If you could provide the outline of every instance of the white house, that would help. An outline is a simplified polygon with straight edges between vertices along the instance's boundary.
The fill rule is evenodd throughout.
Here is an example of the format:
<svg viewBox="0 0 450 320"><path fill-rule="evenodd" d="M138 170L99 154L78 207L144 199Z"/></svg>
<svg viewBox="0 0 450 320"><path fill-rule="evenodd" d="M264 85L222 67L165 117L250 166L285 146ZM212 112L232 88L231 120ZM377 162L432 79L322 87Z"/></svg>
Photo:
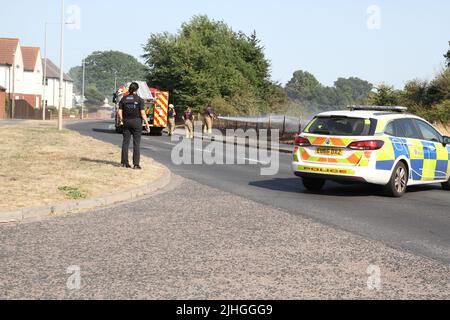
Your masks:
<svg viewBox="0 0 450 320"><path fill-rule="evenodd" d="M21 47L19 39L4 38L0 38L0 85L6 89L6 94L12 99L25 101L34 108L40 108L42 96L42 62L40 56L40 49L32 47Z"/></svg>
<svg viewBox="0 0 450 320"><path fill-rule="evenodd" d="M43 69L41 56L39 48L31 47L21 47L22 54L24 67L23 80L23 87L20 92L25 92L29 95L35 96L35 103L33 106L36 108L40 108L41 104L43 85L42 81L43 77Z"/></svg>
<svg viewBox="0 0 450 320"><path fill-rule="evenodd" d="M46 73L45 90L43 93L44 98L47 102L46 106L53 107L59 107L59 86L60 70L49 58L45 64L45 58L42 61L43 66L47 68ZM64 102L63 107L68 108L73 108L73 81L69 75L64 74L63 93L63 100Z"/></svg>
<svg viewBox="0 0 450 320"><path fill-rule="evenodd" d="M22 59L20 50L19 39L0 38L0 86L4 87L7 93L13 92L13 74L16 78L20 78L21 73L23 75Z"/></svg>

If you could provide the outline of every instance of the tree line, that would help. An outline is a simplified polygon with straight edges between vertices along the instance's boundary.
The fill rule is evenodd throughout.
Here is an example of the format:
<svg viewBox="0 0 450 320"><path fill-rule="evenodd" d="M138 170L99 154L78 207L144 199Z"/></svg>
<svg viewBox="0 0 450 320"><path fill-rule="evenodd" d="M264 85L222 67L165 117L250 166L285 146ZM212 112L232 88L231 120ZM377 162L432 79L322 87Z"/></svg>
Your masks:
<svg viewBox="0 0 450 320"><path fill-rule="evenodd" d="M450 123L450 60L448 60L446 69L442 71L431 81L415 79L407 82L403 90L395 90L392 86L386 85L381 85L374 89L376 90L370 93L368 99L368 104L385 105L391 106L394 105L400 105L408 107L409 111L423 117L432 122L441 122L445 124ZM450 49L447 55L450 56Z"/></svg>
<svg viewBox="0 0 450 320"><path fill-rule="evenodd" d="M214 21L205 16L194 16L189 22L183 23L177 34L165 33L151 34L144 48L143 58L145 65L133 57L117 51L95 52L86 59L86 97L91 104L95 104L112 95L115 76L119 85L132 80L147 80L150 86L170 91L172 103L181 108L191 106L200 113L207 104L212 103L217 113L233 115L254 115L274 112L298 115L314 114L326 110L341 109L353 104L402 105L431 121L450 122L450 50L444 55L446 63L444 70L431 81L419 80L410 80L402 90L396 90L391 86L383 84L375 86L367 81L354 77L337 79L332 87L321 84L310 72L299 70L294 72L291 80L284 86L271 80L270 62L265 56L263 47L255 32L249 35L235 31L222 21ZM81 82L81 65L70 70L70 75L75 81L75 87L79 90Z"/></svg>

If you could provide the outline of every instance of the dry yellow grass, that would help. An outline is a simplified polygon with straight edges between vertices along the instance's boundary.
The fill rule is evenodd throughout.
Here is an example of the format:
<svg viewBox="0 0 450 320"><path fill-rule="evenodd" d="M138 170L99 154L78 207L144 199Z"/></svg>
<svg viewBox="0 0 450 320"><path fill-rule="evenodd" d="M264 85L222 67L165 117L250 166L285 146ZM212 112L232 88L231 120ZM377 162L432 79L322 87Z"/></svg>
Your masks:
<svg viewBox="0 0 450 320"><path fill-rule="evenodd" d="M440 124L439 124L436 126L441 132L442 133L445 135L450 136L450 123L446 125Z"/></svg>
<svg viewBox="0 0 450 320"><path fill-rule="evenodd" d="M120 149L115 146L84 136L72 131L66 130L59 132L55 129L53 124L28 121L17 125L0 127L0 211L8 211L26 207L31 207L61 202L75 198L89 198L133 188L148 183L161 177L164 171L163 167L149 158L143 157L141 162L144 170L140 171L120 168ZM76 192L66 192L72 189Z"/></svg>

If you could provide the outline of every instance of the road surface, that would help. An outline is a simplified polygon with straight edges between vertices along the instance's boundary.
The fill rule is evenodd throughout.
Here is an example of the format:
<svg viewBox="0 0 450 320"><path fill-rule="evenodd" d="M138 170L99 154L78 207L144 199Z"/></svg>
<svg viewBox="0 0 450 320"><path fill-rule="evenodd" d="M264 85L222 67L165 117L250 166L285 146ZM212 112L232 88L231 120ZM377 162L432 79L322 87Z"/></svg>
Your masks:
<svg viewBox="0 0 450 320"><path fill-rule="evenodd" d="M354 185L344 186L329 182L321 194L314 194L306 192L299 179L293 176L290 167L290 154L280 154L280 171L274 176L260 176L260 170L263 165L250 158L249 165L176 165L172 163L171 156L174 144L167 136L159 137L145 136L142 141L142 152L169 167L175 174L218 189L288 212L293 215L297 215L362 236L368 239L378 240L389 246L402 249L418 255L425 256L450 265L450 192L441 190L440 185L409 188L407 194L401 199L384 197L377 187L366 185ZM75 130L83 134L117 145L121 144L122 137L112 130L112 122L104 121L102 122L80 122L68 124L68 128ZM205 201L209 195L204 194ZM117 161L121 160L117 154Z"/></svg>

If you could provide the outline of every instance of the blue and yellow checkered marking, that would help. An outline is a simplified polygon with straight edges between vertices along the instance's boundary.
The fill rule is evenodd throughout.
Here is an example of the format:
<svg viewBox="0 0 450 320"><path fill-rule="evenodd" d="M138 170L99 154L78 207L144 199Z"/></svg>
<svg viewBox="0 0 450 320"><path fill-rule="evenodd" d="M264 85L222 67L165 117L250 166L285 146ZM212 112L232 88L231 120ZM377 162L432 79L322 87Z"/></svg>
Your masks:
<svg viewBox="0 0 450 320"><path fill-rule="evenodd" d="M410 160L411 170L411 179L418 181L423 181L442 180L450 175L450 146L444 147L437 143L423 141L419 142L408 139L400 138L388 138L383 148L377 152L377 158L376 169L379 170L391 171L397 158L404 157Z"/></svg>
<svg viewBox="0 0 450 320"><path fill-rule="evenodd" d="M436 176L436 180L438 180L445 179L447 176L449 171L450 161L442 160L437 160L436 165L436 170L435 168Z"/></svg>
<svg viewBox="0 0 450 320"><path fill-rule="evenodd" d="M422 142L424 153L424 159L427 160L437 160L437 149L435 143L429 142Z"/></svg>
<svg viewBox="0 0 450 320"><path fill-rule="evenodd" d="M395 160L402 156L409 158L410 156L410 152L408 146L407 140L399 138L391 138L386 141L385 145L382 149L377 152L377 157L376 170L384 170L391 171L395 163Z"/></svg>

